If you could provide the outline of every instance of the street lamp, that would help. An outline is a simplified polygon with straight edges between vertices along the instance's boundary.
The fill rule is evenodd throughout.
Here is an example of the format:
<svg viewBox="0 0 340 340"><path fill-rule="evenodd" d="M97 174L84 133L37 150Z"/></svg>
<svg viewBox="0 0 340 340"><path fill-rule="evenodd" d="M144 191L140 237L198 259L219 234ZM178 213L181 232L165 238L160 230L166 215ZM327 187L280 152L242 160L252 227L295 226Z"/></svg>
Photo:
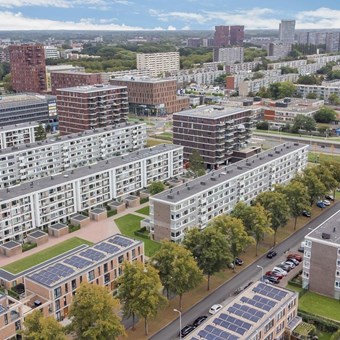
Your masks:
<svg viewBox="0 0 340 340"><path fill-rule="evenodd" d="M282 128L281 126L277 126L278 131L280 140L281 143L281 135L280 130L281 132Z"/></svg>
<svg viewBox="0 0 340 340"><path fill-rule="evenodd" d="M181 319L182 315L181 311L177 310L178 309L173 309L173 311L179 313L179 325L180 329L179 332L179 336L180 340L182 338L181 333L182 325L182 321Z"/></svg>
<svg viewBox="0 0 340 340"><path fill-rule="evenodd" d="M263 281L264 273L263 275L264 268L262 266L258 265L257 264L257 268L260 268L261 270L261 281Z"/></svg>

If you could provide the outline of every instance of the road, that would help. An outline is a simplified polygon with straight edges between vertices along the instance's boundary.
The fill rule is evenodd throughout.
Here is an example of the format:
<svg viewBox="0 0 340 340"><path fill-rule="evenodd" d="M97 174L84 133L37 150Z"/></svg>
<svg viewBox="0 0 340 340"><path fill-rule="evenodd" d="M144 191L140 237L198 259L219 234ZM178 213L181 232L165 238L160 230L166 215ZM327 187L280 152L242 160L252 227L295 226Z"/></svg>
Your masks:
<svg viewBox="0 0 340 340"><path fill-rule="evenodd" d="M254 281L260 278L261 274L260 270L257 265L264 267L277 262L277 259L267 259L264 255L251 265L244 269L230 280L217 289L182 315L182 327L193 322L198 316L207 314L209 309L213 304L220 303L230 297L236 289L246 284L250 281ZM332 205L329 209L317 217L274 248L280 256L282 254L287 250L293 248L303 240L305 235L309 233L311 229L315 228L340 209L340 201ZM171 323L150 338L152 340L165 340L176 339L179 329L179 322L177 318Z"/></svg>

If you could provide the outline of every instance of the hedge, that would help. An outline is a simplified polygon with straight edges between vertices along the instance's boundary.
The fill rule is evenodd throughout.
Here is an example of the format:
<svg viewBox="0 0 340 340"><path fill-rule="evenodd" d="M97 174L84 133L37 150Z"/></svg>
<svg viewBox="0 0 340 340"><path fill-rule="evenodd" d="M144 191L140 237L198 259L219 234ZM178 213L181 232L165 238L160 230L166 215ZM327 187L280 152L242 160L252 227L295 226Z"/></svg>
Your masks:
<svg viewBox="0 0 340 340"><path fill-rule="evenodd" d="M142 238L149 239L150 239L150 236L142 232L138 231L134 231L134 235L135 235Z"/></svg>
<svg viewBox="0 0 340 340"><path fill-rule="evenodd" d="M318 330L325 331L331 333L333 333L337 331L340 327L340 323L339 323L335 321L324 318L320 316L315 315L300 311L298 311L298 315L302 317L303 321L308 322L306 323L314 324Z"/></svg>
<svg viewBox="0 0 340 340"><path fill-rule="evenodd" d="M69 233L75 232L76 231L80 229L81 227L80 226L70 225L69 226Z"/></svg>
<svg viewBox="0 0 340 340"><path fill-rule="evenodd" d="M141 198L140 200L140 204L143 204L149 201L149 198L147 197L145 198Z"/></svg>
<svg viewBox="0 0 340 340"><path fill-rule="evenodd" d="M24 252L34 248L37 247L37 243L33 243L29 242L28 243L24 243L22 246L22 251Z"/></svg>

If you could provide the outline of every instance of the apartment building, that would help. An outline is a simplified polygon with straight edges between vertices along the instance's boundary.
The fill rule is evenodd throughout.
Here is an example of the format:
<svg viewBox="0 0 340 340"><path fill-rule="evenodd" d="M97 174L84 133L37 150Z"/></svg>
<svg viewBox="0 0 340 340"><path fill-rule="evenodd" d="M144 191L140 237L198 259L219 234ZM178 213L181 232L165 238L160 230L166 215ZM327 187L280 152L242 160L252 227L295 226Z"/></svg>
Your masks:
<svg viewBox="0 0 340 340"><path fill-rule="evenodd" d="M298 84L296 85L296 89L297 93L301 95L304 99L309 93L313 93L316 94L318 98L321 98L327 101L330 95L333 94L340 95L340 81L332 81L328 82L323 82L322 85L308 85Z"/></svg>
<svg viewBox="0 0 340 340"><path fill-rule="evenodd" d="M8 62L9 62L9 51L8 46L1 46L0 44L0 61L1 63Z"/></svg>
<svg viewBox="0 0 340 340"><path fill-rule="evenodd" d="M285 20L281 20L281 22L279 25L279 40L286 43L294 43L295 39L295 24L296 24L295 20L287 20L283 19Z"/></svg>
<svg viewBox="0 0 340 340"><path fill-rule="evenodd" d="M230 73L232 74L237 73L243 71L252 71L261 63L257 61L253 61L255 62L244 62L231 65L227 65L225 69L226 71L226 73Z"/></svg>
<svg viewBox="0 0 340 340"><path fill-rule="evenodd" d="M75 213L101 206L106 202L123 198L148 186L154 181L163 181L182 174L183 168L183 151L182 147L169 144L165 144L130 153L129 154L104 160L92 165L71 170L55 176L47 177L17 186L0 190L0 243L11 239L22 240L30 230L38 228L47 228L52 225L60 222L65 223Z"/></svg>
<svg viewBox="0 0 340 340"><path fill-rule="evenodd" d="M172 72L171 77L175 78L179 86L183 86L184 87L193 82L199 85L213 85L217 77L226 73L224 70L211 69L201 68L191 69L181 70L177 72Z"/></svg>
<svg viewBox="0 0 340 340"><path fill-rule="evenodd" d="M51 91L52 95L57 95L57 89L61 89L79 86L93 85L98 84L102 84L102 78L101 73L88 73L84 72L64 71L59 71L50 73L51 81Z"/></svg>
<svg viewBox="0 0 340 340"><path fill-rule="evenodd" d="M15 95L3 96L0 101L0 126L5 126L33 122L48 123L50 118L49 104L54 101L54 98L47 96L38 95L30 94L21 94Z"/></svg>
<svg viewBox="0 0 340 340"><path fill-rule="evenodd" d="M340 300L340 215L340 211L338 211L312 231L305 236L304 245L303 275L303 288L308 289L317 293L331 297Z"/></svg>
<svg viewBox="0 0 340 340"><path fill-rule="evenodd" d="M236 204L240 201L250 204L259 193L273 189L274 185L288 183L297 173L306 167L308 155L308 145L293 143L285 143L274 148L197 178L187 183L165 191L150 198L150 229L156 241L165 239L177 242L182 241L186 231L192 228L197 227L201 229L205 228L212 219L224 213L230 213Z"/></svg>
<svg viewBox="0 0 340 340"><path fill-rule="evenodd" d="M0 150L0 189L13 186L25 182L35 180L44 177L53 175L82 166L90 165L99 161L117 156L144 148L146 144L146 124L137 124L124 123L93 130L87 130L77 134L72 134L40 142L33 143Z"/></svg>
<svg viewBox="0 0 340 340"><path fill-rule="evenodd" d="M59 59L60 57L60 53L57 47L55 46L44 46L45 54L45 59Z"/></svg>
<svg viewBox="0 0 340 340"><path fill-rule="evenodd" d="M180 59L179 52L166 52L164 53L137 53L136 57L137 65L137 70L148 70L151 74L152 77L157 77L161 75L165 75L172 71L180 71Z"/></svg>
<svg viewBox="0 0 340 340"><path fill-rule="evenodd" d="M271 42L268 47L268 56L279 58L284 58L288 56L291 51L292 47L292 44L290 43L276 42Z"/></svg>
<svg viewBox="0 0 340 340"><path fill-rule="evenodd" d="M112 236L92 246L82 245L70 251L51 259L48 263L41 264L25 271L24 275L17 274L17 282L22 281L25 288L25 295L18 300L6 295L0 294L0 339L16 339L17 334L22 328L25 317L35 310L40 310L44 316L54 316L59 322L68 316L69 308L77 289L84 282L88 282L106 287L111 292L117 289L116 281L123 273L123 264L126 260L130 262L137 261L144 262L144 247L143 242L118 235Z"/></svg>
<svg viewBox="0 0 340 340"><path fill-rule="evenodd" d="M243 44L244 36L244 26L235 25L233 26L226 26L223 25L219 26L215 26L214 39L214 46L218 48L226 47L232 45L241 45Z"/></svg>
<svg viewBox="0 0 340 340"><path fill-rule="evenodd" d="M197 150L202 157L206 167L209 169L214 169L226 163L232 157L233 151L246 146L251 134L251 129L254 123L251 110L244 108L231 108L208 106L198 108L173 114L173 144L184 146L184 159L188 160L193 151Z"/></svg>
<svg viewBox="0 0 340 340"><path fill-rule="evenodd" d="M177 81L173 79L163 79L143 77L142 78L130 77L119 77L111 80L110 83L117 86L123 86L127 87L130 113L131 112L138 115L148 115L157 116L177 112L189 108L189 100L185 97L181 96L177 96Z"/></svg>
<svg viewBox="0 0 340 340"><path fill-rule="evenodd" d="M326 41L326 51L329 52L336 52L340 51L340 32L330 32L327 34Z"/></svg>
<svg viewBox="0 0 340 340"><path fill-rule="evenodd" d="M127 121L128 110L128 96L126 87L122 87L109 85L98 84L96 85L83 86L66 88L57 90L57 108L59 119L59 130L62 135L81 132L85 130L93 129Z"/></svg>
<svg viewBox="0 0 340 340"><path fill-rule="evenodd" d="M44 46L39 44L33 45L26 44L22 45L13 45L9 46L10 60L10 64L12 87L15 92L21 92L44 93L46 90L46 70Z"/></svg>
<svg viewBox="0 0 340 340"><path fill-rule="evenodd" d="M297 314L298 302L298 293L286 289L261 282L256 282L240 294L190 334L190 339L194 340L201 339L222 339L235 340L239 339L256 340L267 340L274 339L281 340L290 338L292 332L302 320Z"/></svg>
<svg viewBox="0 0 340 340"><path fill-rule="evenodd" d="M244 48L242 47L229 47L225 48L215 48L213 52L214 52L213 57L214 62L222 62L228 64L228 65L236 63L243 63L244 57Z"/></svg>
<svg viewBox="0 0 340 340"><path fill-rule="evenodd" d="M35 129L40 125L35 122L29 122L31 123L14 125L4 126L0 126L0 150L11 147L16 147L23 144L31 143L35 143ZM0 186L1 188L1 183Z"/></svg>

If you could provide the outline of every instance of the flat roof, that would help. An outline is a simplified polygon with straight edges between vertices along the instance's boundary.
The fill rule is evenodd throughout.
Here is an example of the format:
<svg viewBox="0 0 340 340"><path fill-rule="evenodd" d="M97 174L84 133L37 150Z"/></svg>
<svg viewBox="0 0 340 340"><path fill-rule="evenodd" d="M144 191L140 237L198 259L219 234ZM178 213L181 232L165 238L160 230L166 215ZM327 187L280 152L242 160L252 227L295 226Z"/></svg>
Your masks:
<svg viewBox="0 0 340 340"><path fill-rule="evenodd" d="M55 261L28 274L27 278L44 286L50 288L80 273L86 272L90 268L92 268L98 264L115 256L123 254L130 248L143 243L144 242L116 234L87 248L74 253L71 256Z"/></svg>
<svg viewBox="0 0 340 340"><path fill-rule="evenodd" d="M155 146L128 153L124 155L107 159L91 165L81 167L66 171L60 174L41 178L30 182L23 183L17 186L0 190L0 202L4 200L13 199L21 196L25 196L31 193L35 192L59 185L101 172L137 161L160 154L167 151L184 149L183 147L170 144L162 144Z"/></svg>
<svg viewBox="0 0 340 340"><path fill-rule="evenodd" d="M110 81L116 81L114 80L128 82L134 83L132 82L139 83L155 83L174 82L175 80L176 79L162 78L155 78L143 76L140 77L136 76L126 75L128 76L121 76L113 78L112 77Z"/></svg>
<svg viewBox="0 0 340 340"><path fill-rule="evenodd" d="M68 225L60 223L55 223L57 224L54 224L48 227L50 229L54 229L58 230L66 228L68 228Z"/></svg>
<svg viewBox="0 0 340 340"><path fill-rule="evenodd" d="M1 247L5 248L10 249L14 248L18 246L21 246L21 244L17 242L13 241L9 241L7 242L2 244Z"/></svg>
<svg viewBox="0 0 340 340"><path fill-rule="evenodd" d="M120 89L126 89L126 87L124 86L119 86L103 84L98 84L96 85L92 85L80 86L65 88L57 89L57 92L65 91L69 92L80 93L90 93L102 91Z"/></svg>
<svg viewBox="0 0 340 340"><path fill-rule="evenodd" d="M261 282L256 282L247 288L233 300L192 332L188 338L192 340L205 339L209 340L213 339L218 340L226 339L230 340L249 339L256 334L258 330L263 328L268 321L284 306L295 297L297 298L297 293L286 289Z"/></svg>
<svg viewBox="0 0 340 340"><path fill-rule="evenodd" d="M0 126L0 132L8 132L31 127L35 127L39 126L39 123L35 121L31 121L31 122L15 124L3 126Z"/></svg>
<svg viewBox="0 0 340 340"><path fill-rule="evenodd" d="M7 148L2 149L0 153L1 155L5 154L9 154L16 153L22 151L27 151L31 149L37 148L41 148L43 146L51 146L55 144L59 144L67 141L80 139L85 137L89 137L101 134L107 132L113 131L130 127L143 126L143 124L146 128L146 123L137 123L127 122L125 123L119 123L114 125L110 125L106 127L89 130L85 130L81 132L57 137L52 137L43 141L38 141L33 143L29 143ZM24 125L29 123L24 123L22 124L17 124L17 126ZM0 126L0 132L3 130ZM10 126L5 126L4 129Z"/></svg>
<svg viewBox="0 0 340 340"><path fill-rule="evenodd" d="M0 100L0 109L4 109L11 108L24 105L35 104L46 104L47 102L47 97L45 96L34 94L18 94L20 95L15 95L3 96Z"/></svg>
<svg viewBox="0 0 340 340"><path fill-rule="evenodd" d="M183 111L179 112L173 114L173 117L180 116L185 116L199 118L218 119L230 116L239 113L250 110L249 107L233 107L217 106L211 105L209 106L205 106L193 109Z"/></svg>
<svg viewBox="0 0 340 340"><path fill-rule="evenodd" d="M265 151L217 170L197 178L184 184L180 185L162 192L151 197L151 199L163 201L170 203L176 203L201 192L232 179L246 172L256 168L269 162L284 156L292 152L308 147L308 145L291 142L287 142L277 146L272 149Z"/></svg>
<svg viewBox="0 0 340 340"><path fill-rule="evenodd" d="M328 243L332 243L337 246L339 246L340 244L340 211L339 211L334 214L312 231L308 234L307 233L306 238L308 238L316 240L321 240Z"/></svg>
<svg viewBox="0 0 340 340"><path fill-rule="evenodd" d="M37 230L35 231L30 233L27 235L34 238L38 238L43 237L47 235L48 234L44 232L39 230Z"/></svg>

